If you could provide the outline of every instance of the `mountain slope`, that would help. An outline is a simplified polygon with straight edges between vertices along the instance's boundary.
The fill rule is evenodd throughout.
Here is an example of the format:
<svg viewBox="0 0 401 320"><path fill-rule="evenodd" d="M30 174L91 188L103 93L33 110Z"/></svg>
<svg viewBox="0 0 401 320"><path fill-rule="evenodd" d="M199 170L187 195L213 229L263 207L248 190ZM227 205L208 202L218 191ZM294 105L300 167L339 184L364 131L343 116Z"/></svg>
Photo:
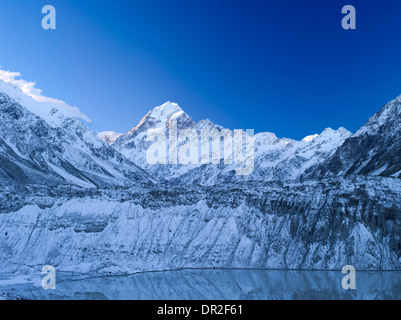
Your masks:
<svg viewBox="0 0 401 320"><path fill-rule="evenodd" d="M166 103L149 111L139 123L129 132L118 138L112 146L114 148L130 160L156 178L161 181L181 173L176 173L177 170L189 170L189 165L187 169L176 165L164 164L150 164L147 159L146 152L154 142L146 140L149 132L160 130L168 137L169 130L172 123L176 123L178 131L186 129L194 128L196 124L176 103L166 102ZM168 155L169 151L168 145L164 157L165 162L168 163L169 159Z"/></svg>
<svg viewBox="0 0 401 320"><path fill-rule="evenodd" d="M130 185L136 182L149 182L150 178L145 172L126 159L114 149L100 140L93 134L76 118L68 116L59 109L55 108L48 110L39 108L40 104L23 94L18 88L0 81L0 155L1 159L0 168L0 176L8 181L16 183L57 184L62 183L73 184L85 187L92 187L112 185ZM28 109L32 109L30 103L38 107L35 114ZM3 92L12 92L14 99ZM29 106L26 108L16 101L17 100Z"/></svg>
<svg viewBox="0 0 401 320"><path fill-rule="evenodd" d="M114 144L116 140L120 137L121 137L122 134L111 131L105 131L97 134L97 137L103 141L110 145Z"/></svg>
<svg viewBox="0 0 401 320"><path fill-rule="evenodd" d="M336 175L377 175L387 177L401 177L401 95L395 99L383 107L380 111L370 118L366 124L354 134L344 141L343 145L337 150L331 158L326 161L313 171L306 174L311 177L324 177Z"/></svg>

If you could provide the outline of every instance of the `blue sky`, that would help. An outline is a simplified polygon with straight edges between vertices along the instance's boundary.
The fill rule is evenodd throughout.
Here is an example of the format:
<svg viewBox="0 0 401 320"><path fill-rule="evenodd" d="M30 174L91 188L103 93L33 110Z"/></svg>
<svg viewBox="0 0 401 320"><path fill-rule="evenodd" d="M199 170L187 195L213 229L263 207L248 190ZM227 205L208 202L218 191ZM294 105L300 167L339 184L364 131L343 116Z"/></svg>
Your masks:
<svg viewBox="0 0 401 320"><path fill-rule="evenodd" d="M113 130L119 132L127 132L152 108L168 100L176 102L196 121L206 118L231 129L253 129L257 132L270 131L281 137L300 139L307 135L321 132L327 127L337 128L343 126L354 132L384 104L401 93L401 1L283 0L238 1L230 0L91 1L87 0L2 0L0 4L0 66L5 70L20 72L25 80L35 81L45 95L63 100L78 107L93 120L88 126L95 131ZM57 30L43 30L41 26L41 7L48 3L57 9ZM357 11L357 30L346 31L341 28L342 6L353 4Z"/></svg>

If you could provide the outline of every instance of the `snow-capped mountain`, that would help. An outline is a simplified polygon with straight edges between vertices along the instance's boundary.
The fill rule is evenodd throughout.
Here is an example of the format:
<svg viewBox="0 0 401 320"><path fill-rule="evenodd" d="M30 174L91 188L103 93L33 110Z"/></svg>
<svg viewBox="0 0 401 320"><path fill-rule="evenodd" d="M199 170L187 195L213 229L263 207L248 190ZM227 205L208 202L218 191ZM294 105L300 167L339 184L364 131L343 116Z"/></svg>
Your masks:
<svg viewBox="0 0 401 320"><path fill-rule="evenodd" d="M57 107L51 108L51 104L37 102L25 94L17 87L11 84L0 81L0 156L2 160L0 164L0 177L13 183L58 184L66 183L86 187L92 187L112 185L131 185L136 182L147 182L151 180L147 174L89 131L83 123Z"/></svg>
<svg viewBox="0 0 401 320"><path fill-rule="evenodd" d="M234 170L239 167L236 163L226 164L223 158L224 144L222 140L219 156L220 164L202 165L200 153L192 164L171 164L168 160L170 153L170 144L166 149L166 164L151 164L146 158L147 151L153 142L147 140L147 134L155 130L162 130L166 137L169 137L170 126L173 121L177 122L178 136L183 130L192 129L187 135L187 143L178 143L178 148L185 147L196 151L201 143L201 131L217 129L221 134L223 131L231 137L235 136L233 132L215 124L207 119L196 123L175 103L168 102L153 109L129 132L120 136L111 145L133 162L161 181L169 181L175 184L196 184L211 185L223 182L248 181L297 180L303 175L305 171L312 169L329 158L351 133L342 127L336 131L329 128L319 135L313 135L306 137L301 141L297 141L284 138L278 138L272 133L259 133L254 138L255 154L254 169L251 175L238 176ZM110 141L108 136L100 136L105 142ZM242 147L245 151L245 138ZM208 143L212 143L210 138Z"/></svg>
<svg viewBox="0 0 401 320"><path fill-rule="evenodd" d="M105 142L110 145L114 144L117 139L122 135L121 133L117 133L112 131L105 131L97 134L97 137Z"/></svg>
<svg viewBox="0 0 401 320"><path fill-rule="evenodd" d="M149 133L155 130L160 130L168 137L169 128L174 121L179 131L186 129L196 128L196 124L176 103L166 102L166 103L149 111L139 123L129 132L120 136L112 146L131 161L148 172L151 175L160 181L165 180L173 176L182 174L182 170L185 172L195 166L183 166L157 164L153 165L148 163L146 152L153 143L153 141L148 141L147 137ZM214 126L210 122L202 122L202 126ZM167 146L165 159L168 164L168 156L169 148Z"/></svg>
<svg viewBox="0 0 401 320"><path fill-rule="evenodd" d="M27 273L40 271L43 265L54 265L57 270L86 274L132 273L141 270L160 270L189 267L204 268L339 269L348 264L367 270L401 270L401 204L400 200L401 182L399 178L401 149L399 141L401 97L388 104L357 132L352 134L342 127L337 130L328 129L299 141L278 137L269 131L254 135L254 167L251 175L236 175L238 164L222 162L222 153L226 147L220 135L231 137L236 133L206 120L195 123L177 104L169 102L153 109L129 132L123 135L108 132L100 135L108 144L89 131L81 121L49 102L42 105L23 94L17 87L0 81L0 273ZM191 164L150 164L146 153L154 142L146 139L149 132L167 136L176 129L186 138L166 146L166 160L171 161L171 154L184 148L194 149L205 146L210 160L221 160L219 164L198 164L202 156L196 153ZM204 131L218 133L218 148L213 149L213 138L201 139ZM234 142L244 147L248 138Z"/></svg>
<svg viewBox="0 0 401 320"><path fill-rule="evenodd" d="M216 183L227 182L252 181L276 181L299 180L307 170L311 170L321 163L326 159L330 158L335 151L351 133L345 129L341 128L335 131L329 128L319 135L315 135L313 139L310 137L301 141L297 141L284 138L277 138L273 133L262 133L255 135L255 165L253 173L249 175L237 176L234 170L236 166L222 164L215 166L212 165L202 166L190 170L178 179L184 182L206 185L212 185ZM177 178L173 181L177 182Z"/></svg>
<svg viewBox="0 0 401 320"><path fill-rule="evenodd" d="M307 175L317 177L339 175L377 175L387 177L401 177L401 144L400 140L401 134L401 95L395 99L383 107L380 111L370 118L366 124L355 133L344 141L344 142L336 151L333 156L329 158L311 173Z"/></svg>

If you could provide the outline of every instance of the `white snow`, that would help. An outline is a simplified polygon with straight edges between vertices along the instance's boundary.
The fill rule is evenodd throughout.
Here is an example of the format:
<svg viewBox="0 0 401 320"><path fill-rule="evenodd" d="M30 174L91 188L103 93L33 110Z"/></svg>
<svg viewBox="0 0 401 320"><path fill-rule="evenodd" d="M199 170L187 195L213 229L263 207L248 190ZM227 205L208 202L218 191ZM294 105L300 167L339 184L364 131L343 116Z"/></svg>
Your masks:
<svg viewBox="0 0 401 320"><path fill-rule="evenodd" d="M317 134L313 134L315 135L310 135L305 137L305 138L302 139L302 142L310 142L312 141L320 135Z"/></svg>
<svg viewBox="0 0 401 320"><path fill-rule="evenodd" d="M110 145L114 144L114 143L119 137L123 135L124 134L114 132L112 131L105 131L97 134L98 137L102 140Z"/></svg>
<svg viewBox="0 0 401 320"><path fill-rule="evenodd" d="M81 118L87 122L91 122L90 118L84 114L76 107L71 106L60 100L46 97L41 95L41 90L34 88L34 83L27 82L24 80L17 80L14 78L20 74L0 70L0 91L6 94L32 112L46 121L53 126L59 126L67 118L72 117ZM35 94L31 92L35 90ZM57 109L57 113L53 111Z"/></svg>

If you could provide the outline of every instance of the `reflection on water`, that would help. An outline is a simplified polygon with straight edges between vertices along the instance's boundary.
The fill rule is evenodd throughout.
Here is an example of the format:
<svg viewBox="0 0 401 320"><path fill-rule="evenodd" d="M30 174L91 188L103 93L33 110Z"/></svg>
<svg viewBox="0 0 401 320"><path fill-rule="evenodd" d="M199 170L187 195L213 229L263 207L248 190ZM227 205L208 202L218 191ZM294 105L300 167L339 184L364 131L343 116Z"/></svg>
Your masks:
<svg viewBox="0 0 401 320"><path fill-rule="evenodd" d="M139 300L144 299L151 300L155 299L166 300L196 299L215 300L255 300L288 299L401 299L401 272L357 272L356 277L357 290L344 290L341 285L341 281L344 276L340 271L292 271L270 270L236 270L214 269L212 270L187 270L141 273L129 276L120 276L74 280L66 278L58 279L56 290L44 290L40 287L16 286L12 292L19 294L28 299L118 299Z"/></svg>

